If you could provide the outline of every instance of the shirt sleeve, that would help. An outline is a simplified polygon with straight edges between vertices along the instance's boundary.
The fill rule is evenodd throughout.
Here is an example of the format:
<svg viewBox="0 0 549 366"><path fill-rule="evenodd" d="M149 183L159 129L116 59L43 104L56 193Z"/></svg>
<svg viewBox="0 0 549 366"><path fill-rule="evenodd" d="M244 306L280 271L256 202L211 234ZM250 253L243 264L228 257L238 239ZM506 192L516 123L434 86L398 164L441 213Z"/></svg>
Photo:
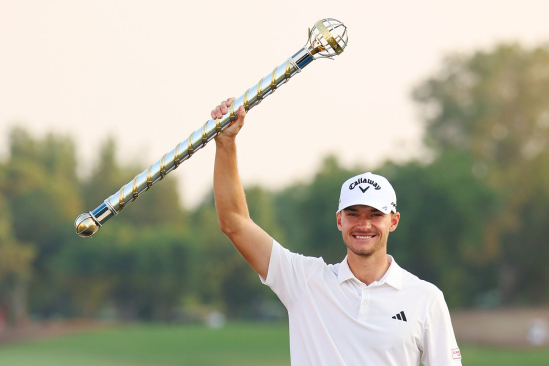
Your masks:
<svg viewBox="0 0 549 366"><path fill-rule="evenodd" d="M273 243L268 271L266 280L259 276L263 284L268 285L279 298L288 310L299 296L307 284L308 280L313 273L325 264L322 258L309 257L294 253L283 247L273 239Z"/></svg>
<svg viewBox="0 0 549 366"><path fill-rule="evenodd" d="M421 362L426 366L452 366L461 365L461 354L458 346L455 337L448 308L441 291L436 297L427 315L424 331L423 340L423 351L421 357Z"/></svg>

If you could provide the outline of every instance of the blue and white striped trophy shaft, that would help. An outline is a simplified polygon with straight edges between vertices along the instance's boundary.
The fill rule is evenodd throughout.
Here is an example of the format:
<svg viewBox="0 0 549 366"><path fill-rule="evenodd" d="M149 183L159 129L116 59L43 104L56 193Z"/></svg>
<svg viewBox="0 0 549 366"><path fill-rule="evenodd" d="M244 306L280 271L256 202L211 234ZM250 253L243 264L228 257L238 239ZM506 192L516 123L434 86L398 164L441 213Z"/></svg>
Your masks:
<svg viewBox="0 0 549 366"><path fill-rule="evenodd" d="M219 119L210 119L205 124L195 131L185 140L179 143L171 150L125 185L117 192L108 198L94 210L80 215L75 219L75 228L78 235L82 237L90 237L96 234L100 227L108 220L119 213L128 205L188 159L230 125L236 118L236 114L240 106L244 106L246 111L252 109L310 63L316 58L330 58L343 52L348 40L346 28L342 23L333 19L327 18L318 21L309 33L309 39L306 45L291 57L276 68L234 101L229 108L229 112Z"/></svg>

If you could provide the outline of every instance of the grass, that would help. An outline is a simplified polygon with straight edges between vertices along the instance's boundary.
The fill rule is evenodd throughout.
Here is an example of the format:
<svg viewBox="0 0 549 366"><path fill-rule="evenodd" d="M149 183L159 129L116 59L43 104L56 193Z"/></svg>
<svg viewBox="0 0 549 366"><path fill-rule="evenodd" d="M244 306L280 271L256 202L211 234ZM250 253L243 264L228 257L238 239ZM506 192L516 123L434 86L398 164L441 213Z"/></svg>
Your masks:
<svg viewBox="0 0 549 366"><path fill-rule="evenodd" d="M189 365L196 366L218 365L229 366L276 366L289 365L288 324L235 323L218 330L209 329L202 326L139 325L112 328L84 334L67 336L24 343L0 345L0 365L21 366L35 365L48 366L99 366ZM466 346L462 346L463 364L468 366L549 365L549 349L529 350L516 350Z"/></svg>
<svg viewBox="0 0 549 366"><path fill-rule="evenodd" d="M0 346L0 365L20 366L37 365L45 366L54 365L102 366L181 365L194 365L198 366L215 365L263 365L270 366L289 365L288 328L286 324L260 324L236 323L217 330L199 326L142 325L120 327L89 333L31 342Z"/></svg>

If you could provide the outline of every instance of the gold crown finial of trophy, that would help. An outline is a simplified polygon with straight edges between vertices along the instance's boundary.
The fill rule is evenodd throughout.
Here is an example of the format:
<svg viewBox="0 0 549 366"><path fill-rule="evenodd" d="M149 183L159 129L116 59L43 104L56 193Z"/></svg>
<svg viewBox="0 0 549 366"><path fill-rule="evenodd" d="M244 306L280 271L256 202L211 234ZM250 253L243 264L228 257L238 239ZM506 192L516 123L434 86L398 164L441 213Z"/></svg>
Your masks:
<svg viewBox="0 0 549 366"><path fill-rule="evenodd" d="M121 212L126 206L136 200L140 195L148 190L157 182L161 180L169 173L190 157L231 124L236 119L236 112L241 105L247 112L288 81L314 60L320 58L331 58L342 53L348 42L347 28L344 24L337 20L330 18L318 20L309 31L308 40L305 46L253 86L231 104L229 113L218 119L210 119L201 127L195 131L185 140L177 144L174 149L163 155L161 159L154 163L102 203L95 210L79 215L76 219L74 225L78 235L85 238L93 236L107 220Z"/></svg>
<svg viewBox="0 0 549 366"><path fill-rule="evenodd" d="M344 24L337 20L330 18L326 18L316 22L312 29L309 30L308 40L306 46L311 54L315 58L331 58L342 53L348 42L347 28Z"/></svg>

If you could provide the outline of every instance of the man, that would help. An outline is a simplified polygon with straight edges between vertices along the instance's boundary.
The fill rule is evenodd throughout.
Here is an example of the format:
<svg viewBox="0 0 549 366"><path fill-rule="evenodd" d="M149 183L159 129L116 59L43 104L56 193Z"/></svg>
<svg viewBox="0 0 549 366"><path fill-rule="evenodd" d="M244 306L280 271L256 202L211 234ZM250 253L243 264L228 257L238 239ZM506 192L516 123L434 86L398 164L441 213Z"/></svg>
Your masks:
<svg viewBox="0 0 549 366"><path fill-rule="evenodd" d="M289 315L291 360L293 365L330 366L349 365L420 365L461 365L461 356L454 335L448 310L442 292L432 284L421 280L401 268L387 252L387 236L397 228L401 216L396 209L396 195L389 182L383 177L368 172L350 179L342 186L336 221L347 249L347 256L340 264L328 265L320 258L307 257L292 253L276 242L250 218L242 185L238 175L235 138L244 123L245 111L240 106L235 122L216 138L216 153L214 173L214 193L220 227L237 249L260 276L263 283L271 287L286 307ZM212 111L212 118L223 117L234 98L230 98Z"/></svg>

